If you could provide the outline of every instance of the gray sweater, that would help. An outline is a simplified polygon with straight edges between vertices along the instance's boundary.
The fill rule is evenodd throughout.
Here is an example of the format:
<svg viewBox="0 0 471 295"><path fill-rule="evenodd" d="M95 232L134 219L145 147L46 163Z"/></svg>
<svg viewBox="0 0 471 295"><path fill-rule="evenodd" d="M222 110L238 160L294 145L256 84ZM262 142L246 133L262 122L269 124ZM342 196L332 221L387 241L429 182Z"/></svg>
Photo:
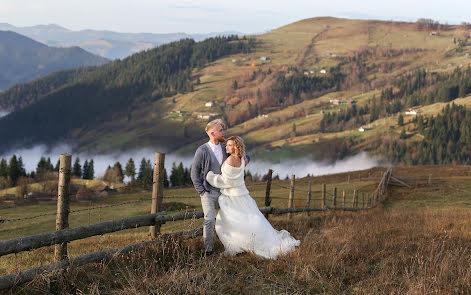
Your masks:
<svg viewBox="0 0 471 295"><path fill-rule="evenodd" d="M217 174L220 174L220 168L221 166L217 160L213 152L208 145L208 143L205 143L196 150L192 166L191 167L191 178L195 188L200 195L206 192L211 192L218 193L219 189L211 186L206 180L206 176L209 171L212 171ZM227 159L228 155L224 152L225 150L225 144L220 144L223 151L223 162Z"/></svg>

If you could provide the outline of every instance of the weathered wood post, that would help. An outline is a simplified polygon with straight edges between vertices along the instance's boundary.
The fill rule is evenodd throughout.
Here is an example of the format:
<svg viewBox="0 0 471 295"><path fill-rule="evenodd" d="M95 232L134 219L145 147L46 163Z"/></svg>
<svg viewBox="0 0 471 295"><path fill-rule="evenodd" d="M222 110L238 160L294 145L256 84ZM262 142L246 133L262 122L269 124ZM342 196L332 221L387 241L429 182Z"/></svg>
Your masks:
<svg viewBox="0 0 471 295"><path fill-rule="evenodd" d="M350 173L348 176L347 183L350 183Z"/></svg>
<svg viewBox="0 0 471 295"><path fill-rule="evenodd" d="M368 207L371 207L371 196L372 195L368 194Z"/></svg>
<svg viewBox="0 0 471 295"><path fill-rule="evenodd" d="M324 182L322 185L322 202L321 207L324 208L326 207L326 185Z"/></svg>
<svg viewBox="0 0 471 295"><path fill-rule="evenodd" d="M162 211L163 193L164 171L165 153L156 152L155 155L154 165L153 172L153 184L152 197L151 214L156 213ZM150 226L150 230L149 234L151 239L155 239L160 233L161 224L157 222L154 226Z"/></svg>
<svg viewBox="0 0 471 295"><path fill-rule="evenodd" d="M365 199L364 192L362 192L362 208L365 208Z"/></svg>
<svg viewBox="0 0 471 295"><path fill-rule="evenodd" d="M337 206L337 189L338 188L334 187L333 192L333 207L336 208Z"/></svg>
<svg viewBox="0 0 471 295"><path fill-rule="evenodd" d="M57 213L56 218L56 230L61 230L65 229L69 227L68 218L70 210L69 189L70 180L71 176L71 154L61 154L60 158L59 179L58 186ZM55 247L54 258L55 262L57 262L68 258L67 249L67 243L56 244Z"/></svg>
<svg viewBox="0 0 471 295"><path fill-rule="evenodd" d="M311 207L312 191L312 181L310 181L308 182L308 186L307 207L309 208ZM307 214L309 217L311 214L311 213L309 210Z"/></svg>
<svg viewBox="0 0 471 295"><path fill-rule="evenodd" d="M271 169L268 170L267 179L266 189L265 202L265 206L267 207L271 205L270 193L271 189L272 176L273 170ZM266 213L264 214L267 219L269 218L269 213Z"/></svg>
<svg viewBox="0 0 471 295"><path fill-rule="evenodd" d="M289 201L288 208L293 208L294 206L294 200L295 182L295 175L292 175L291 179L290 188ZM293 214L291 213L289 213L288 216L290 218L292 218Z"/></svg>
<svg viewBox="0 0 471 295"><path fill-rule="evenodd" d="M358 194L357 190L354 190L353 197L353 208L357 208L358 206Z"/></svg>
<svg viewBox="0 0 471 295"><path fill-rule="evenodd" d="M345 191L342 192L343 198L343 208L347 207L346 206L346 195Z"/></svg>
<svg viewBox="0 0 471 295"><path fill-rule="evenodd" d="M432 174L429 174L428 182L429 186L432 182Z"/></svg>

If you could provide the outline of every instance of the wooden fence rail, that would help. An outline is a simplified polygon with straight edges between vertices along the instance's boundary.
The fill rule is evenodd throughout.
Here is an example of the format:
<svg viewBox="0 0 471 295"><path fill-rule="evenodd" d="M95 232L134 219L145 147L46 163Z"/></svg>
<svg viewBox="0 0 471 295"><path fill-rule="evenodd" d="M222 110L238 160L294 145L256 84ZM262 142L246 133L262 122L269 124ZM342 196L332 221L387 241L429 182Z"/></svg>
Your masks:
<svg viewBox="0 0 471 295"><path fill-rule="evenodd" d="M161 207L163 196L163 170L165 157L163 153L156 153L154 167L154 183L153 188L151 214L134 216L73 228L66 228L44 233L2 241L0 241L0 256L27 251L47 246L58 245L61 254L55 256L64 258L51 264L0 277L0 289L6 289L31 280L38 274L55 270L63 269L70 266L79 266L106 258L117 254L136 250L148 245L153 241L90 253L70 259L67 256L66 243L76 240L118 231L146 226L151 226L149 236L153 239L171 236L180 235L193 237L202 234L202 230L200 229L160 235L160 225L172 221L204 218L203 212L191 212L169 215L165 212L158 212ZM337 188L334 188L333 202L332 206L326 206L325 201L326 185L322 184L322 208L311 208L310 203L311 198L309 189L307 207L293 208L295 179L292 175L288 208L278 208L270 207L270 194L271 176L267 182L267 188L265 200L267 206L259 209L266 217L270 214L287 214L291 215L295 213L333 210L352 211L366 210L377 206L386 190L392 171L390 167L383 175L375 192L373 200L368 199L368 207L364 203L361 209L358 205L357 191L354 191L353 207L345 207L345 193L342 207L337 206ZM67 186L70 175L70 166L71 156L67 155L64 159L64 166L63 181L59 183L65 188L58 190L60 194L67 195ZM64 216L68 216L68 208L61 205L56 214L61 217L61 223L67 224L69 220L63 220ZM62 154L61 156L61 170L62 168ZM371 202L375 201L374 206Z"/></svg>

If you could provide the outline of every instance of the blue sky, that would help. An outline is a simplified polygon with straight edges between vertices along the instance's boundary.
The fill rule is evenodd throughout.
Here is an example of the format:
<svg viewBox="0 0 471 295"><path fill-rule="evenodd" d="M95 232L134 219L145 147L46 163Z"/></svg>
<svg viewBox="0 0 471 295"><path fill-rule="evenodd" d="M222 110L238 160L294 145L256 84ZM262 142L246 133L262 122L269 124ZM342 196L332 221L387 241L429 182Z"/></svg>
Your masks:
<svg viewBox="0 0 471 295"><path fill-rule="evenodd" d="M171 33L177 32L198 33L237 31L245 33L255 33L267 31L301 19L319 16L329 16L351 18L415 21L419 18L430 18L445 23L458 24L464 21L471 22L471 1L457 0L438 1L434 0L426 1L422 0L414 1L406 0L384 1L363 0L359 1L345 0L331 0L327 1L311 0L273 0L269 1L261 0L199 0L83 0L0 0L0 22L7 23L17 26L28 26L54 23L73 30L92 29L132 32Z"/></svg>

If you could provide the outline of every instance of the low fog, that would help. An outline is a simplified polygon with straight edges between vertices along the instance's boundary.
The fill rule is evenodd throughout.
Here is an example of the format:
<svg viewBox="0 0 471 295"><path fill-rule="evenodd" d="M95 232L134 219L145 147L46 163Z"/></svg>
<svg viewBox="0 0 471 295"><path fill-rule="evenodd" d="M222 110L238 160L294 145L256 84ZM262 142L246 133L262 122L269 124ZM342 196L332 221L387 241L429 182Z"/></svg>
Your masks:
<svg viewBox="0 0 471 295"><path fill-rule="evenodd" d="M280 179L293 174L297 177L303 177L309 174L314 176L367 169L376 166L381 165L379 159L370 156L365 152L356 155L333 163L326 162L316 162L309 159L303 159L289 160L282 163L271 163L266 161L262 161L252 158L246 169L253 174L265 175L269 169L273 169L273 175L279 175ZM153 148L145 148L122 153L115 153L107 155L95 155L83 153L72 154L72 165L78 155L80 159L80 163L83 167L84 160L94 159L95 178L103 176L109 164L111 167L118 160L124 168L128 160L132 157L135 163L137 174L142 158L148 159L153 163L155 152L163 151L163 149ZM25 168L28 173L35 170L41 156L50 157L54 166L62 153L71 153L73 147L66 145L60 145L48 150L45 146L38 146L27 149L19 149L2 154L0 158L4 158L8 160L14 154L22 157ZM182 156L167 153L165 156L165 167L170 175L173 162L178 165L181 161L184 167L190 167L193 159L193 155Z"/></svg>
<svg viewBox="0 0 471 295"><path fill-rule="evenodd" d="M9 112L8 111L0 110L0 118L5 116L9 114Z"/></svg>

